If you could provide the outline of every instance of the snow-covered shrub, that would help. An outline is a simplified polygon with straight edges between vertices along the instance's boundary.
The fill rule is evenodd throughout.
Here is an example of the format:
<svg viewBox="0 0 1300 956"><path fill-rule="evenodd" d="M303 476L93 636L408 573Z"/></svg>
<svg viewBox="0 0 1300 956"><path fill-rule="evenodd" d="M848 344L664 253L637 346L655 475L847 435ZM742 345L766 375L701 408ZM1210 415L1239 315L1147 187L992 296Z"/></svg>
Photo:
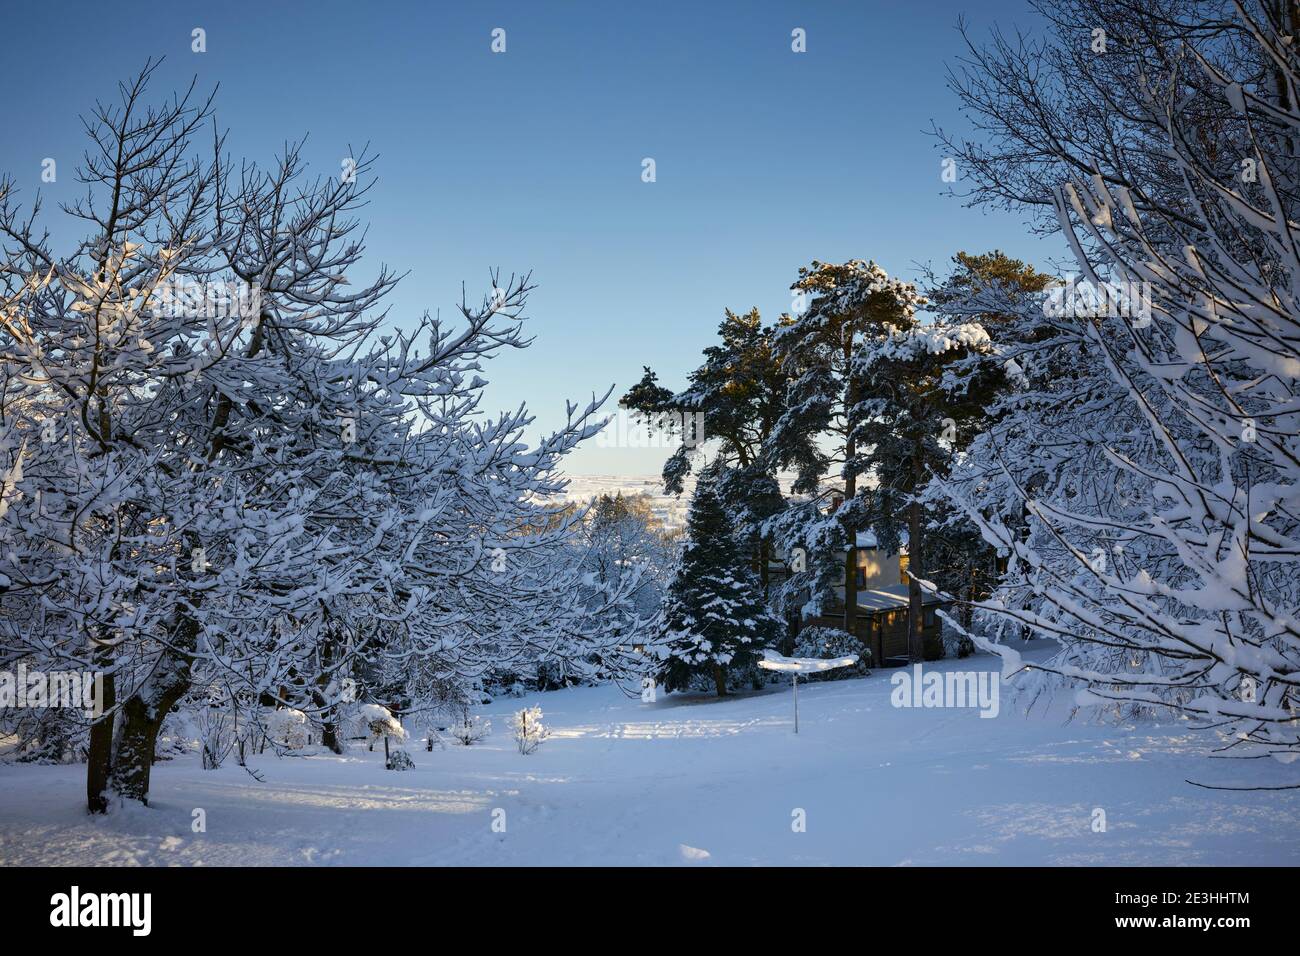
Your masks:
<svg viewBox="0 0 1300 956"><path fill-rule="evenodd" d="M274 710L266 717L265 724L267 737L274 743L290 750L299 750L304 748L311 742L310 727L306 714L297 709L285 707Z"/></svg>
<svg viewBox="0 0 1300 956"><path fill-rule="evenodd" d="M975 646L971 638L952 625L945 619L941 619L941 637L946 657L965 658L975 652Z"/></svg>
<svg viewBox="0 0 1300 956"><path fill-rule="evenodd" d="M77 762L84 759L89 722L77 711L63 708L12 708L0 725L0 732L12 731L14 737L12 754L20 763L61 764Z"/></svg>
<svg viewBox="0 0 1300 956"><path fill-rule="evenodd" d="M398 771L402 771L415 768L415 764L413 759L410 755L404 748L399 747L392 750L387 759L386 764L386 769Z"/></svg>
<svg viewBox="0 0 1300 956"><path fill-rule="evenodd" d="M175 757L202 750L201 734L193 711L182 708L168 714L162 723L155 743L154 756L155 762L169 760Z"/></svg>
<svg viewBox="0 0 1300 956"><path fill-rule="evenodd" d="M206 769L219 769L237 743L234 714L228 707L201 703L192 710L191 728L196 732L201 756L201 768ZM154 754L157 758L157 747Z"/></svg>
<svg viewBox="0 0 1300 956"><path fill-rule="evenodd" d="M450 735L461 744L467 746L487 737L490 732L490 721L479 716L465 713L454 722L449 729Z"/></svg>
<svg viewBox="0 0 1300 956"><path fill-rule="evenodd" d="M403 742L407 737L406 731L387 708L376 704L363 704L358 709L358 718L363 722L367 735L367 749L373 750L374 745L381 740Z"/></svg>
<svg viewBox="0 0 1300 956"><path fill-rule="evenodd" d="M821 673L804 675L806 680L833 680L868 675L871 656L870 649L859 640L845 631L837 628L822 626L809 626L800 631L797 635L792 656L798 658L829 659L857 655L858 663L852 666L837 668Z"/></svg>
<svg viewBox="0 0 1300 956"><path fill-rule="evenodd" d="M759 690L776 679L775 673L757 667L756 661L748 660L736 665L728 666L723 675L727 692L742 692L746 690ZM679 691L704 694L715 694L717 689L716 677L711 673L697 671L687 676L684 684L675 689ZM662 691L664 687L661 682L658 686Z"/></svg>
<svg viewBox="0 0 1300 956"><path fill-rule="evenodd" d="M511 725L515 741L520 754L532 754L551 733L542 723L542 709L538 704L530 708L523 708L513 715Z"/></svg>
<svg viewBox="0 0 1300 956"><path fill-rule="evenodd" d="M447 730L451 737L460 744L468 746L488 736L490 732L490 722L472 713L470 696L465 696L453 704L450 709L453 715L453 719Z"/></svg>
<svg viewBox="0 0 1300 956"><path fill-rule="evenodd" d="M538 690L551 690L564 688L574 682L569 678L564 660L544 660L538 664L535 684Z"/></svg>

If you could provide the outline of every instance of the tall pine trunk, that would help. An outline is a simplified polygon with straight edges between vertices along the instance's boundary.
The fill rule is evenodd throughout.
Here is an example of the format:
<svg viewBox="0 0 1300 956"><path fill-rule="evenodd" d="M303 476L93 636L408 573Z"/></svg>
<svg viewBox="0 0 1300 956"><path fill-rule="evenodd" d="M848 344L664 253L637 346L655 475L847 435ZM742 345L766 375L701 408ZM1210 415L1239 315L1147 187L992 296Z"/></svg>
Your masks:
<svg viewBox="0 0 1300 956"><path fill-rule="evenodd" d="M848 539L848 551L845 562L844 601L844 629L848 634L856 637L857 599L857 587L856 578L857 562L856 529L845 523L845 529ZM844 505L851 504L856 494L856 475L851 466L856 456L856 441L852 429L852 417L849 413L854 401L851 383L845 387L845 423L847 431L845 438L845 472ZM844 345L845 368L851 368L853 345L853 329L850 323L846 328Z"/></svg>
<svg viewBox="0 0 1300 956"><path fill-rule="evenodd" d="M914 500L908 507L908 563L909 579L908 584L909 606L909 658L914 664L924 659L923 612L922 592L918 580L923 574L922 557L922 511L920 503ZM914 494L921 486L923 475L922 463L918 453L912 456L912 473Z"/></svg>
<svg viewBox="0 0 1300 956"><path fill-rule="evenodd" d="M721 697L727 696L726 677L724 666L718 663L714 663L713 668L713 673L717 695Z"/></svg>

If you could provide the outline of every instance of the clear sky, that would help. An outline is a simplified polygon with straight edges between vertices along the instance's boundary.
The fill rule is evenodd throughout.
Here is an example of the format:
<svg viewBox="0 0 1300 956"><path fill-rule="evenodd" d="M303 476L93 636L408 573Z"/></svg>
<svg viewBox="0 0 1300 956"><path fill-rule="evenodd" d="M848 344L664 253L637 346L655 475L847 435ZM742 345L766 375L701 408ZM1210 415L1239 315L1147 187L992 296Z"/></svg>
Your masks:
<svg viewBox="0 0 1300 956"><path fill-rule="evenodd" d="M914 279L918 262L945 263L954 252L998 249L1041 263L1060 249L1031 238L1018 217L965 209L940 179L942 152L925 132L932 124L962 127L944 72L963 47L954 25L963 13L979 37L992 26L1035 25L1024 0L897 2L590 3L537 0L516 3L326 2L88 3L62 2L16 6L6 14L6 55L0 65L7 96L0 169L14 175L26 201L40 188L49 208L80 193L71 171L84 149L78 117L153 57L166 56L152 91L161 98L197 77L203 90L219 82L218 121L229 129L231 155L268 162L285 140L307 135L312 169L337 174L341 159L368 141L380 157L369 209L368 263L411 272L391 299L397 324L458 302L462 279L474 299L489 287L488 270L533 271L532 349L499 358L488 367L490 405L510 408L526 400L544 428L560 421L566 397L581 401L615 384L614 400L650 364L668 386L679 386L712 339L723 309L759 307L768 319L790 308L789 287L801 263L872 257L891 273ZM593 446L570 458L574 474L656 473L665 451ZM58 160L58 183L40 183L41 161ZM791 30L806 29L807 53L791 52ZM191 52L193 28L206 30L207 53ZM492 29L505 29L506 53L491 53ZM642 160L655 159L656 182L642 182Z"/></svg>

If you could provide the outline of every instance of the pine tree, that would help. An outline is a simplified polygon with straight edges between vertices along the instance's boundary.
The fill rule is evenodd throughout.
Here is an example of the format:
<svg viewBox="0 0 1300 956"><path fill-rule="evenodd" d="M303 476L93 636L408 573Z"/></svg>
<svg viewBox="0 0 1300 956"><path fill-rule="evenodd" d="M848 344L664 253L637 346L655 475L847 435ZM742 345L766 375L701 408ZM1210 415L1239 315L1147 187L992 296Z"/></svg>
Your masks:
<svg viewBox="0 0 1300 956"><path fill-rule="evenodd" d="M726 696L728 672L733 676L755 661L759 651L779 634L779 623L767 610L754 577L732 535L730 521L719 493L717 468L710 467L701 474L688 516L687 541L669 589L659 631L660 668L657 679L667 691L687 688L694 677L711 676L719 696Z"/></svg>
<svg viewBox="0 0 1300 956"><path fill-rule="evenodd" d="M726 467L721 492L738 539L746 548L763 592L767 594L772 541L761 530L762 523L785 509L785 503L771 462L762 452L775 424L784 412L787 376L773 346L778 331L794 321L783 315L775 325L764 325L756 307L743 314L727 309L718 329L718 343L703 349L704 362L689 375L687 388L679 393L658 384L657 374L647 367L643 378L624 395L619 404L662 426L686 414L694 420L696 441L683 441L665 462L662 473L666 491L680 496L691 470L706 459L701 442L710 442L715 461Z"/></svg>
<svg viewBox="0 0 1300 956"><path fill-rule="evenodd" d="M841 563L844 585L844 631L857 633L856 561L851 542L868 524L858 482L870 469L858 431L870 409L863 401L858 364L863 349L895 331L911 329L918 323L914 312L925 301L913 284L889 277L874 261L851 260L840 265L813 261L791 287L805 307L794 321L781 325L774 338L773 351L789 378L784 409L765 443L764 456L772 466L795 470L794 493L808 496L811 504L780 518L787 547L830 548ZM842 504L832 513L839 528L827 528L818 506L840 492L825 481L833 470L842 481ZM823 553L808 584L823 588L833 581Z"/></svg>
<svg viewBox="0 0 1300 956"><path fill-rule="evenodd" d="M864 489L863 512L880 542L896 548L905 524L908 550L909 656L915 662L942 656L941 646L926 647L923 637L923 599L920 581L930 574L927 518L919 495L933 474L945 475L958 444L983 416L986 397L1002 383L1004 375L996 364L984 359L993 349L987 332L977 323L948 324L932 323L890 331L865 345L854 360L857 405L854 433L863 472L875 479L872 487ZM970 356L977 372L958 379L953 370Z"/></svg>

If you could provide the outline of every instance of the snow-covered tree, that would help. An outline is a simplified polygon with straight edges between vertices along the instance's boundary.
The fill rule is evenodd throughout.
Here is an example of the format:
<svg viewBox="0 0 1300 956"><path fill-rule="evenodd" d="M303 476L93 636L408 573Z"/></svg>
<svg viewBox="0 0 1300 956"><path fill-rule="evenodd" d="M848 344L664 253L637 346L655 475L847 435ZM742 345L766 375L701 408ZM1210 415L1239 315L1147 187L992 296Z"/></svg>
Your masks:
<svg viewBox="0 0 1300 956"><path fill-rule="evenodd" d="M632 588L636 613L647 619L657 615L672 570L677 548L674 534L665 528L652 509L649 496L642 494L627 496L617 493L595 497L586 509L581 527L575 539L580 565L587 575L587 586L598 589L607 587L623 579L635 579Z"/></svg>
<svg viewBox="0 0 1300 956"><path fill-rule="evenodd" d="M956 415L943 422L942 444L960 461L972 439L996 423L992 413L1000 396L1025 376L1012 359L1003 367L984 361L991 350L996 359L1005 337L1014 339L1007 344L1014 348L1042 337L1044 330L1021 327L1018 316L999 309L1033 301L1054 282L1052 276L996 250L976 255L960 252L952 258L952 271L941 279L929 272L926 296L938 323L949 327L975 323L987 331L992 345L949 361L945 377L954 391L959 385L964 399ZM963 627L971 627L973 601L988 597L1004 566L995 548L986 542L970 519L942 495L921 493L926 520L923 575L962 601L956 609ZM959 634L948 634L950 650L963 657L974 649L969 639ZM936 472L946 476L949 463L943 460Z"/></svg>
<svg viewBox="0 0 1300 956"><path fill-rule="evenodd" d="M905 524L908 546L909 620L909 656L914 662L943 655L941 648L924 648L921 577L927 570L929 523L920 494L932 474L945 474L960 433L969 434L973 423L981 418L990 378L1001 379L996 366L986 362L980 366L984 374L951 375L953 366L968 356L993 350L987 332L978 323L944 324L932 322L900 328L890 327L865 343L855 358L854 372L857 398L855 438L862 468L873 480L864 493L866 519L885 548L897 552Z"/></svg>
<svg viewBox="0 0 1300 956"><path fill-rule="evenodd" d="M450 735L464 746L469 746L489 736L491 729L490 721L477 714L472 713L470 705L464 704L454 719L449 729Z"/></svg>
<svg viewBox="0 0 1300 956"><path fill-rule="evenodd" d="M394 740L401 742L407 740L407 733L401 724L387 708L374 704L366 704L356 709L353 719L365 730L367 738L367 750L373 750L375 744L381 740Z"/></svg>
<svg viewBox="0 0 1300 956"><path fill-rule="evenodd" d="M654 650L661 662L656 680L668 691L688 688L696 677L711 679L719 697L728 692L728 678L737 679L780 634L781 624L769 611L756 584L755 578L733 536L730 520L719 493L718 468L710 467L700 474L688 515L687 540L667 594Z"/></svg>
<svg viewBox="0 0 1300 956"><path fill-rule="evenodd" d="M1098 2L1057 4L1061 40L1039 59L1023 60L1001 40L983 55L999 74L964 88L969 103L1001 131L985 161L1004 165L1002 180L1050 205L1073 252L1086 295L1068 287L1006 309L1019 319L1002 355L1024 370L1023 384L996 407L997 424L977 440L942 488L1009 558L1007 577L981 611L1060 640L1064 650L1046 669L1087 686L1082 702L1175 708L1221 730L1231 753L1293 755L1300 746L1296 701L1300 670L1300 422L1296 387L1300 369L1300 266L1295 145L1300 137L1296 95L1300 66L1291 25L1272 3L1246 4L1207 20L1202 2L1162 7ZM1090 61L1075 50L1083 23L1124 39L1110 63ZM1122 105L1115 116L1073 127L1074 135L1054 143L1038 133L1103 108L1106 101ZM1020 164L993 156L1009 140L1028 138L1038 145ZM991 90L1019 85L1033 108L1021 110ZM1013 668L1020 662L1009 648L992 645ZM1091 146L1086 164L1075 154Z"/></svg>
<svg viewBox="0 0 1300 956"><path fill-rule="evenodd" d="M792 585L809 584L814 592L813 612L829 587L844 581L845 631L856 633L856 567L852 543L869 522L863 500L858 495L860 479L868 469L863 460L860 432L866 410L861 392L859 360L865 348L895 330L912 328L922 297L913 285L890 277L874 261L853 260L840 264L815 262L801 269L792 287L803 310L775 333L774 352L788 378L784 408L766 441L763 455L773 468L791 468L797 473L793 488L805 500L789 514L770 519L769 527L778 533L788 553L798 547L814 558L804 578L792 580ZM823 519L823 505L833 489L825 482L833 470L841 483L842 501L830 524Z"/></svg>
<svg viewBox="0 0 1300 956"><path fill-rule="evenodd" d="M104 811L111 795L145 802L158 726L191 687L219 685L330 725L360 670L405 667L418 660L436 677L467 684L505 660L528 666L545 657L570 657L582 667L616 667L623 652L588 625L629 597L616 585L596 605L579 595L580 573L566 555L578 519L559 517L563 456L599 428L598 401L570 407L567 424L530 447L522 436L534 421L524 408L492 417L482 413L483 363L504 348L521 348L528 278L492 279L493 289L477 306L461 301L458 325L424 315L405 332L384 333L383 299L397 279L385 269L367 283L351 278L365 248L355 213L369 188L370 158L358 155L351 175L308 179L299 149L291 146L271 168L230 164L218 136L207 156L196 134L210 119L210 104L187 93L156 109L144 104L151 66L88 120L87 196L66 210L89 234L63 254L55 253L38 208L22 209L12 180L0 183L0 473L8 474L0 534L0 654L106 674L104 712L89 731L88 794L91 810Z"/></svg>
<svg viewBox="0 0 1300 956"><path fill-rule="evenodd" d="M266 717L266 735L275 744L288 750L301 750L310 743L310 726L306 714L294 708L283 707L272 710Z"/></svg>
<svg viewBox="0 0 1300 956"><path fill-rule="evenodd" d="M684 415L699 427L701 441L683 441L662 466L665 489L679 496L693 467L713 453L712 462L726 468L720 475L727 486L722 494L737 535L747 546L761 587L767 592L772 545L770 535L763 533L763 524L784 509L785 503L771 460L763 454L765 446L784 409L788 376L773 348L777 331L792 320L783 315L776 324L764 325L756 307L743 314L727 309L718 327L718 342L703 349L704 362L689 374L687 387L678 393L659 384L656 373L646 367L644 377L626 393L619 403L654 422Z"/></svg>

